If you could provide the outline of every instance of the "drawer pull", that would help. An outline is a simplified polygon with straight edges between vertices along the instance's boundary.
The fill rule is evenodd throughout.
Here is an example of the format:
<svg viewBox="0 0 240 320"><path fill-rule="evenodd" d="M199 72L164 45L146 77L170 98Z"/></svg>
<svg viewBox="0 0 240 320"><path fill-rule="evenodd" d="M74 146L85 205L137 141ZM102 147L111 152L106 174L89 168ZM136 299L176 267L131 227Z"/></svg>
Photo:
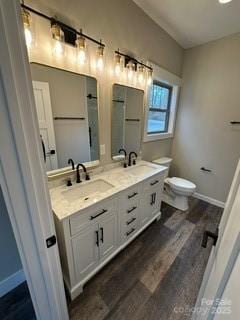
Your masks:
<svg viewBox="0 0 240 320"><path fill-rule="evenodd" d="M136 218L133 218L125 223L128 225L129 225L136 220Z"/></svg>
<svg viewBox="0 0 240 320"><path fill-rule="evenodd" d="M90 220L92 220L107 212L109 210L103 209L100 213L94 216L92 216L91 215Z"/></svg>
<svg viewBox="0 0 240 320"><path fill-rule="evenodd" d="M130 231L126 232L126 236L128 236L135 231L135 228L132 228Z"/></svg>
<svg viewBox="0 0 240 320"><path fill-rule="evenodd" d="M100 228L101 234L101 241L103 244L104 240L104 232L102 227Z"/></svg>
<svg viewBox="0 0 240 320"><path fill-rule="evenodd" d="M151 183L149 184L152 186L160 182L158 181L160 180L157 180Z"/></svg>
<svg viewBox="0 0 240 320"><path fill-rule="evenodd" d="M136 196L137 195L139 194L136 192L132 193L134 194L128 195L128 199L130 199Z"/></svg>
<svg viewBox="0 0 240 320"><path fill-rule="evenodd" d="M151 201L150 205L154 205L156 201L156 192L152 194L151 195Z"/></svg>
<svg viewBox="0 0 240 320"><path fill-rule="evenodd" d="M127 211L128 214L135 210L137 207L135 206L130 209L128 210Z"/></svg>
<svg viewBox="0 0 240 320"><path fill-rule="evenodd" d="M96 232L96 244L99 248L99 236L98 231L94 231Z"/></svg>

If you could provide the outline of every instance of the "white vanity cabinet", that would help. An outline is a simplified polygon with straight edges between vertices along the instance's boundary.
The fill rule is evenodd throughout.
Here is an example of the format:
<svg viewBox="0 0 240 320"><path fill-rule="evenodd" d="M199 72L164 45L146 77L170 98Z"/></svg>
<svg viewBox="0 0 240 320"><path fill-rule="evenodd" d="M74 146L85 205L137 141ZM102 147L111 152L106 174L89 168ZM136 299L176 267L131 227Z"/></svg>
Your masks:
<svg viewBox="0 0 240 320"><path fill-rule="evenodd" d="M128 178L126 187L111 193L102 200L94 200L91 205L84 208L61 219L59 219L55 213L55 221L64 279L67 288L72 299L81 293L84 284L120 251L124 249L127 245L151 223L155 220L160 218L161 214L160 210L165 172L165 169L160 170L156 167L158 171L153 175L144 179L136 179ZM63 188L63 192L67 191Z"/></svg>

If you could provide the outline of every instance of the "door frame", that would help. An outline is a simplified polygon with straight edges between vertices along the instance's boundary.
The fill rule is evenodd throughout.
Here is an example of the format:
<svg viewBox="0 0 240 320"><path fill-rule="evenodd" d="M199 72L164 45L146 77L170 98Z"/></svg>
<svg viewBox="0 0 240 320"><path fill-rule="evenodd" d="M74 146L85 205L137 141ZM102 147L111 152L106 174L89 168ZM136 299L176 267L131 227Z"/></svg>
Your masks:
<svg viewBox="0 0 240 320"><path fill-rule="evenodd" d="M55 234L55 230L45 169L38 128L38 124L28 59L21 16L20 2L16 0L1 0L0 5L0 39L1 43L0 58L0 166L0 182L12 226L31 296L37 319L52 320L69 320L58 248L57 244L47 249L46 239Z"/></svg>

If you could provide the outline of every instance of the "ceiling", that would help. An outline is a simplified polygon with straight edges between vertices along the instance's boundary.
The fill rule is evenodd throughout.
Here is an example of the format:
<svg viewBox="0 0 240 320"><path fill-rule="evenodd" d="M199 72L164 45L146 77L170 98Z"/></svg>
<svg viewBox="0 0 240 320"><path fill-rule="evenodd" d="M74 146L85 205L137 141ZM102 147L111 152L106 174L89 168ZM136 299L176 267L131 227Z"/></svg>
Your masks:
<svg viewBox="0 0 240 320"><path fill-rule="evenodd" d="M164 29L184 48L189 48L239 32L240 32L240 0L232 0L232 2L225 4L221 4L216 0L133 0L142 10Z"/></svg>

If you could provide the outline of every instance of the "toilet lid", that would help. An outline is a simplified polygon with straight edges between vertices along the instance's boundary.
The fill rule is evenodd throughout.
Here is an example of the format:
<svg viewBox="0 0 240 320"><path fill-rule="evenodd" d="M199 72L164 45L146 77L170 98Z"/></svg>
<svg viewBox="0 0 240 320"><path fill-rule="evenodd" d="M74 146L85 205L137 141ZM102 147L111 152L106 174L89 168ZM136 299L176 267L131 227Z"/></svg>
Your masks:
<svg viewBox="0 0 240 320"><path fill-rule="evenodd" d="M170 178L168 178L168 182L173 188L184 191L194 191L196 189L196 185L193 183L185 179L174 177Z"/></svg>

